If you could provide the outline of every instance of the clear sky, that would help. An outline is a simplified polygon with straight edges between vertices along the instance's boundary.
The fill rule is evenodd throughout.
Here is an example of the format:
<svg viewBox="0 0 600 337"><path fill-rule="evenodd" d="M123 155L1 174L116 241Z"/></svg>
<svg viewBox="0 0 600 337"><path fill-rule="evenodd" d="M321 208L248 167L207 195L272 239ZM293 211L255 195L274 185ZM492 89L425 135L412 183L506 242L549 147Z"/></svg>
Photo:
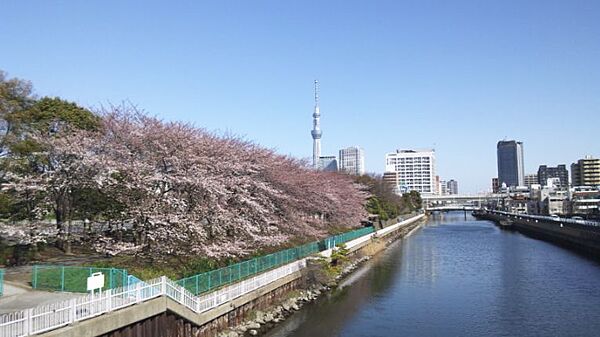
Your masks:
<svg viewBox="0 0 600 337"><path fill-rule="evenodd" d="M367 171L382 173L385 153L400 148L436 148L438 174L444 179L458 179L461 192L476 192L490 188L490 179L496 175L496 141L506 138L524 141L525 173L536 172L539 164L568 164L588 154L600 157L600 1L521 1L211 1L3 1L0 5L0 68L12 76L32 80L38 95L56 95L90 107L127 100L164 119L189 121L210 130L238 134L289 155L311 158L312 140L310 136L314 78L321 82L322 141L323 154L336 154L340 148L358 144L365 149Z"/></svg>

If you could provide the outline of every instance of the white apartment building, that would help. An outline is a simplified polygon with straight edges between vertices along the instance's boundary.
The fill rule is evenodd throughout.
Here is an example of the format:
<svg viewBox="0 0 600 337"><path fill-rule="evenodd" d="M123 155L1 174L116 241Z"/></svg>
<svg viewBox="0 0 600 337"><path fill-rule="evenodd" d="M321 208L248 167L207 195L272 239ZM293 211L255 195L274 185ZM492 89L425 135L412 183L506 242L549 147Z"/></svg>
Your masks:
<svg viewBox="0 0 600 337"><path fill-rule="evenodd" d="M424 195L432 195L437 192L435 166L435 152L432 148L425 150L397 150L396 152L386 154L386 162L384 179L396 185L396 189L401 193L408 192L414 190Z"/></svg>
<svg viewBox="0 0 600 337"><path fill-rule="evenodd" d="M358 146L354 146L339 150L339 170L350 174L357 175L361 175L365 173L364 154L364 150Z"/></svg>

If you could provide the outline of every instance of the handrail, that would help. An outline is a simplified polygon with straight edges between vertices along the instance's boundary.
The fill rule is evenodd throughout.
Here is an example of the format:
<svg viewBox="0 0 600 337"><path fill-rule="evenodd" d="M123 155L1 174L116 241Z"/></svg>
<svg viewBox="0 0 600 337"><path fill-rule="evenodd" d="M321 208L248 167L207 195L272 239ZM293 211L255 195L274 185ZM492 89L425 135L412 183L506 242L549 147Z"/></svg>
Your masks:
<svg viewBox="0 0 600 337"><path fill-rule="evenodd" d="M164 276L147 281L141 281L128 286L110 289L96 294L90 294L67 300L57 302L11 313L0 316L0 336L13 337L27 336L44 332L65 326L71 323L84 320L138 303L162 296L166 296L197 313L204 312L268 284L276 280L298 271L306 266L306 261L303 259L266 272L211 293L200 296L196 296L175 282Z"/></svg>
<svg viewBox="0 0 600 337"><path fill-rule="evenodd" d="M89 294L74 298L6 314L0 316L0 337L19 337L37 334L63 327L72 323L88 319L162 296L167 297L197 313L201 313L221 305L282 278L297 272L306 267L306 257L251 277L209 293L195 295L184 287L164 276L146 281L137 280L133 283L120 287L105 290L95 294ZM382 230L357 237L347 242L350 248L361 244L382 231L389 231L392 226ZM393 226L400 226L424 215L420 215L400 222Z"/></svg>

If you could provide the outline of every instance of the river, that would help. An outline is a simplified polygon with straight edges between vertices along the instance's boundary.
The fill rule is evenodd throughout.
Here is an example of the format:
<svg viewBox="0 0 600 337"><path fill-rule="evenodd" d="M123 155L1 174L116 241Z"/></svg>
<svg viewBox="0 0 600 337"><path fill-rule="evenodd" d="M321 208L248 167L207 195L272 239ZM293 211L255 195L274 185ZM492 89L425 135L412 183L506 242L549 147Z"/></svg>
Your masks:
<svg viewBox="0 0 600 337"><path fill-rule="evenodd" d="M364 265L348 278L334 291L307 305L268 333L269 337L370 336L600 336L600 263L550 243L530 238L516 232L502 231L487 221L479 221L458 212L431 216L425 225L411 236L394 244Z"/></svg>

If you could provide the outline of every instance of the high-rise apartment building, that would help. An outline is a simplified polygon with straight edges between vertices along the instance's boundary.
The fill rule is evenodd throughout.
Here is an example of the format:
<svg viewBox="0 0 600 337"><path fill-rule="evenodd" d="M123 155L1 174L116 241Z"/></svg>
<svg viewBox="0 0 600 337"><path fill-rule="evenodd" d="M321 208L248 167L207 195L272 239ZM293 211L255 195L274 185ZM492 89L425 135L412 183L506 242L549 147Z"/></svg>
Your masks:
<svg viewBox="0 0 600 337"><path fill-rule="evenodd" d="M498 178L492 178L492 192L494 193L498 193L500 190L500 186Z"/></svg>
<svg viewBox="0 0 600 337"><path fill-rule="evenodd" d="M526 174L524 178L524 186L531 188L532 185L537 184L538 184L538 175L534 173L535 174Z"/></svg>
<svg viewBox="0 0 600 337"><path fill-rule="evenodd" d="M361 175L365 173L364 154L364 150L358 146L354 146L339 150L339 170L350 174L357 175Z"/></svg>
<svg viewBox="0 0 600 337"><path fill-rule="evenodd" d="M600 186L600 159L596 159L590 156L586 156L584 159L580 159L577 163L572 163L571 168L572 186Z"/></svg>
<svg viewBox="0 0 600 337"><path fill-rule="evenodd" d="M559 185L557 188L564 189L568 188L569 184L568 176L569 176L567 168L566 170L566 165L562 164L555 167L550 167L546 165L541 165L539 166L537 175L538 183L543 186L546 186L549 178L557 178L560 180Z"/></svg>
<svg viewBox="0 0 600 337"><path fill-rule="evenodd" d="M436 194L441 195L447 195L447 184L445 180L440 180L442 179L438 176L435 177L436 190Z"/></svg>
<svg viewBox="0 0 600 337"><path fill-rule="evenodd" d="M384 178L387 181L395 185L400 194L414 190L424 195L432 195L436 193L435 153L432 148L431 150L398 150L395 152L386 154L386 162Z"/></svg>
<svg viewBox="0 0 600 337"><path fill-rule="evenodd" d="M524 170L523 147L523 143L512 140L510 141L499 141L497 144L497 155L498 175L499 185L506 184L507 187L524 186Z"/></svg>
<svg viewBox="0 0 600 337"><path fill-rule="evenodd" d="M457 195L458 193L458 183L456 180L452 179L448 181L447 182L447 189L446 187L447 194L452 195Z"/></svg>

